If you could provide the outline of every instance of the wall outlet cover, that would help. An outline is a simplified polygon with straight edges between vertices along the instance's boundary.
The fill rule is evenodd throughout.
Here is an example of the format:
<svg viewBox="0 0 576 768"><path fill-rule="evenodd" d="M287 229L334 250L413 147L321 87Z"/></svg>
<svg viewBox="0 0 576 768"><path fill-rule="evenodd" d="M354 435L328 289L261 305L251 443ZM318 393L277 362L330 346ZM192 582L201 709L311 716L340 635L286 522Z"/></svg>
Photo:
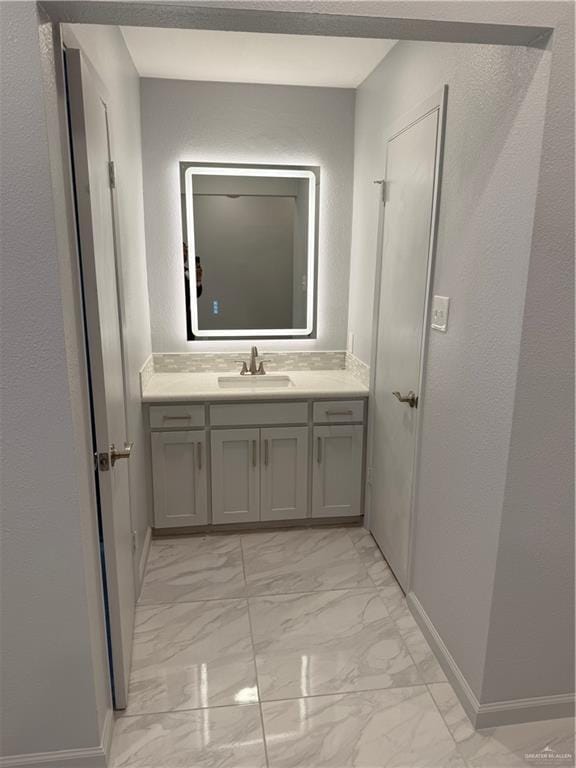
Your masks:
<svg viewBox="0 0 576 768"><path fill-rule="evenodd" d="M449 297L434 295L433 298L431 316L431 328L441 332L447 332L448 324L448 318L450 301Z"/></svg>

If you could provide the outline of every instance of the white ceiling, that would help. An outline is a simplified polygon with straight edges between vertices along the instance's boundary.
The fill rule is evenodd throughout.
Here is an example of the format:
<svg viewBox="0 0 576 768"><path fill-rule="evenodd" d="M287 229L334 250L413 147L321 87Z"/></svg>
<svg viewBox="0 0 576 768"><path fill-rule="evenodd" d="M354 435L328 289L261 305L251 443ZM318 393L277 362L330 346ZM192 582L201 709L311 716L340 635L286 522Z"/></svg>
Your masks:
<svg viewBox="0 0 576 768"><path fill-rule="evenodd" d="M354 88L360 84L385 56L396 42L387 40L284 35L203 30L121 27L122 33L140 76L192 80Z"/></svg>

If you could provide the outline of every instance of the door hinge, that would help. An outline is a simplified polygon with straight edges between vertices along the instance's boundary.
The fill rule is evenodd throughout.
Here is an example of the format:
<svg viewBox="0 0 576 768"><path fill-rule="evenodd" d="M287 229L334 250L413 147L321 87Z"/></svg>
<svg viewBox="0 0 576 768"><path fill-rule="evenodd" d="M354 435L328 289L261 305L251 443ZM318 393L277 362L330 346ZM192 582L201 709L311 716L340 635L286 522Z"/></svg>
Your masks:
<svg viewBox="0 0 576 768"><path fill-rule="evenodd" d="M95 464L95 468L101 471L110 471L110 457L108 452L101 452L94 454Z"/></svg>
<svg viewBox="0 0 576 768"><path fill-rule="evenodd" d="M113 161L109 161L108 164L109 182L111 189L115 189L116 185L116 181L115 166Z"/></svg>
<svg viewBox="0 0 576 768"><path fill-rule="evenodd" d="M385 180L383 179L378 179L373 181L373 183L381 186L381 199L384 204L386 201L386 189L387 185Z"/></svg>

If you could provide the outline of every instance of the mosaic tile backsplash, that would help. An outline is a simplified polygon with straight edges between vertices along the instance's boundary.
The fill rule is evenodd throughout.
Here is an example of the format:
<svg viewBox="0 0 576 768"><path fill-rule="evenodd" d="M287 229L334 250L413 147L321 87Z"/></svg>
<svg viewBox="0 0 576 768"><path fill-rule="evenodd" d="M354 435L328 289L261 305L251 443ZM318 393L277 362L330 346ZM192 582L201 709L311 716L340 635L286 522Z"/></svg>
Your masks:
<svg viewBox="0 0 576 768"><path fill-rule="evenodd" d="M231 353L179 353L175 354L165 353L153 355L155 372L234 372L239 368L237 360L249 359L249 353L233 352ZM266 351L258 358L267 361L265 369L270 371L291 370L332 370L345 368L345 351L326 352L270 352Z"/></svg>
<svg viewBox="0 0 576 768"><path fill-rule="evenodd" d="M369 381L369 367L353 355L344 351L326 351L270 352L266 351L260 358L266 361L266 371L305 370L347 370L368 387ZM153 373L208 372L233 372L238 370L237 360L248 359L248 355L240 352L221 353L157 353L149 358L141 371L142 387L146 385Z"/></svg>

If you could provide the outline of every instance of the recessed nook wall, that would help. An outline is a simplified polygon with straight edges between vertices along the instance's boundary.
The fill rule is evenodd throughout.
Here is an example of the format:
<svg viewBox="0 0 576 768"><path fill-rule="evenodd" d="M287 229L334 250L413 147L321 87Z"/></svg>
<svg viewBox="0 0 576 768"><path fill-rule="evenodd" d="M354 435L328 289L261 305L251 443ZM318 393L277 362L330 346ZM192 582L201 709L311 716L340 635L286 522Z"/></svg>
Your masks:
<svg viewBox="0 0 576 768"><path fill-rule="evenodd" d="M149 285L153 352L187 352L246 348L247 341L187 341L182 260L179 165L180 161L311 166L320 166L317 310L317 337L313 339L261 341L260 346L278 349L345 349L346 343L351 215L352 205L354 111L355 91L346 89L255 85L147 79L141 80L144 182Z"/></svg>

